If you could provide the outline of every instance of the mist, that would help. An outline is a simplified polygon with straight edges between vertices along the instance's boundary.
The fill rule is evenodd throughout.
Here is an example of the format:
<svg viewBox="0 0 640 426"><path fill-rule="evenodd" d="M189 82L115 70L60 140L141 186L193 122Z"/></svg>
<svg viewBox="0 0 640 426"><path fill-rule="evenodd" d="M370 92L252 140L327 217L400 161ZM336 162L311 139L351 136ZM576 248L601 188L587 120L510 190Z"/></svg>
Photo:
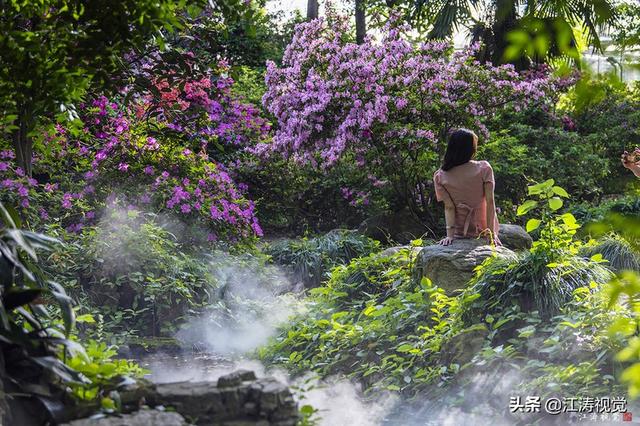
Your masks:
<svg viewBox="0 0 640 426"><path fill-rule="evenodd" d="M292 286L285 274L280 268L272 265L265 265L263 260L249 257L234 256L224 253L216 253L203 261L207 262L218 286L215 296L215 302L199 315L189 320L175 336L184 345L208 352L226 356L241 355L253 351L266 343L276 333L277 327L294 314L299 306L298 298L290 292Z"/></svg>
<svg viewBox="0 0 640 426"><path fill-rule="evenodd" d="M218 251L202 254L200 261L207 266L211 276L211 304L201 311L191 315L174 336L183 349L179 355L164 353L152 354L139 362L151 371L149 379L157 383L181 381L217 381L218 377L238 369L250 369L259 377L272 376L289 385L300 406L309 405L318 411L315 417L320 425L383 426L451 426L464 424L502 426L520 424L558 425L574 421L568 414L542 417L538 414L526 413L514 415L509 412L509 399L513 396L524 396L522 389L526 381L516 366L495 368L485 372L479 366L464 373L460 382L451 383L444 387L435 386L412 399L401 398L397 393L385 392L365 396L361 386L345 377L337 376L321 379L311 374L293 377L283 369L271 368L254 359L255 351L277 335L279 327L284 324L294 315L304 313L305 307L298 284L291 281L287 272L278 266L270 264L265 258L248 254L238 255ZM101 254L105 261L105 267L114 268L123 267L119 260L127 257L127 241L119 237L118 229L128 225L134 230L147 219L139 211L113 208L106 211L99 225L109 239L102 247L109 249ZM174 219L155 216L154 220L175 235L180 235L180 224ZM604 420L593 424L608 424ZM127 267L136 267L128 262Z"/></svg>

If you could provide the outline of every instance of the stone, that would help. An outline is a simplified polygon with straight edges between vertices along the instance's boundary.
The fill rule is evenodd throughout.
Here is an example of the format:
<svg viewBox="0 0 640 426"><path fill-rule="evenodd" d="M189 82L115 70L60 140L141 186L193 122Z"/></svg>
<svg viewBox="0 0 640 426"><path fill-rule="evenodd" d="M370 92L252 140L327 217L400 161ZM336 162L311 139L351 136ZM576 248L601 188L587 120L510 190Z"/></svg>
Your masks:
<svg viewBox="0 0 640 426"><path fill-rule="evenodd" d="M298 412L297 405L288 387L277 380L272 378L265 378L257 379L254 372L246 370L240 370L220 377L217 382L189 382L165 383L156 385L154 395L147 398L152 406L165 406L174 408L177 412L189 419L194 419L198 425L247 425L263 424L268 425L276 422L285 426L294 426L298 420Z"/></svg>
<svg viewBox="0 0 640 426"><path fill-rule="evenodd" d="M182 415L174 412L144 409L130 414L126 414L118 416L113 416L98 418L87 418L72 421L61 426L185 426L189 425Z"/></svg>
<svg viewBox="0 0 640 426"><path fill-rule="evenodd" d="M474 356L481 350L488 335L488 331L484 325L467 329L455 335L443 343L440 353L441 364L444 365L455 363L461 366L471 361Z"/></svg>
<svg viewBox="0 0 640 426"><path fill-rule="evenodd" d="M257 415L258 413L258 405L254 402L246 402L243 407L244 411L249 415Z"/></svg>
<svg viewBox="0 0 640 426"><path fill-rule="evenodd" d="M397 243L401 244L405 244L415 239L421 238L426 233L430 230L406 209L402 211L388 214L382 214L371 217L362 222L357 231L366 236L384 243L389 244Z"/></svg>
<svg viewBox="0 0 640 426"><path fill-rule="evenodd" d="M456 239L450 246L433 245L422 248L417 256L413 276L416 281L420 281L424 277L429 278L432 283L450 293L456 290L465 288L474 273L474 269L490 256L509 257L515 258L515 252L505 247L493 247L487 244L486 239Z"/></svg>
<svg viewBox="0 0 640 426"><path fill-rule="evenodd" d="M283 402L285 397L290 394L289 389L283 384L274 379L264 379L261 381L263 384L260 400L260 407L263 412L267 413L275 410Z"/></svg>
<svg viewBox="0 0 640 426"><path fill-rule="evenodd" d="M499 237L503 245L508 248L515 251L520 250L527 250L531 248L533 241L532 237L528 234L524 228L518 225L510 224L500 224Z"/></svg>
<svg viewBox="0 0 640 426"><path fill-rule="evenodd" d="M213 426L295 426L299 419L297 403L288 387L274 378L257 378L253 371L239 370L220 377L217 382L182 382L154 384L145 380L135 381L125 380L118 384L123 404L123 414L107 417L83 418L66 423L67 426L161 426L188 425L186 419L198 425ZM93 411L70 415L59 421L87 416L99 407L94 407ZM27 424L39 425L46 422L41 421ZM165 412L163 407L167 407L173 411ZM145 403L156 410L149 410Z"/></svg>
<svg viewBox="0 0 640 426"><path fill-rule="evenodd" d="M165 383L156 385L157 394L153 404L174 407L176 411L189 418L212 417L218 417L223 418L227 416L228 412L221 390L217 388L215 383L209 382L181 382L179 383Z"/></svg>
<svg viewBox="0 0 640 426"><path fill-rule="evenodd" d="M155 385L151 382L145 379L140 379L136 380L130 379L124 379L117 387L119 393L122 406L129 411L133 411L146 404L148 399L154 395L155 391Z"/></svg>
<svg viewBox="0 0 640 426"><path fill-rule="evenodd" d="M219 377L217 386L222 387L239 386L244 381L249 381L256 380L255 372L247 370L238 370L229 374Z"/></svg>

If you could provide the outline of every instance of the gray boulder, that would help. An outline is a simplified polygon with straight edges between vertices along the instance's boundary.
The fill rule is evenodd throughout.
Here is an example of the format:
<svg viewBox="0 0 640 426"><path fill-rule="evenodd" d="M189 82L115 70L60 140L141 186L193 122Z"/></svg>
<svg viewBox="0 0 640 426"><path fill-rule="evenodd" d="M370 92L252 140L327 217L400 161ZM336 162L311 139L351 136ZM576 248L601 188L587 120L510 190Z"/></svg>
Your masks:
<svg viewBox="0 0 640 426"><path fill-rule="evenodd" d="M289 388L274 378L257 378L253 371L239 370L220 377L217 382L180 382L155 384L143 381L130 384L121 389L121 398L124 410L130 411L137 410L143 405L159 408L166 407L176 412L165 412L161 410L142 410L127 414L96 419L86 418L73 421L66 425L71 426L180 426L187 425L185 418L198 425L213 426L257 426L295 426L298 422L298 407Z"/></svg>
<svg viewBox="0 0 640 426"><path fill-rule="evenodd" d="M174 412L144 409L130 414L126 414L118 416L113 416L98 418L86 418L73 421L61 426L186 426L190 424L179 414Z"/></svg>
<svg viewBox="0 0 640 426"><path fill-rule="evenodd" d="M505 247L493 247L487 244L487 239L456 239L450 246L433 245L422 248L417 257L414 272L414 278L418 281L423 277L427 277L436 285L449 293L455 290L465 288L474 273L474 269L490 256L515 257L515 252Z"/></svg>
<svg viewBox="0 0 640 426"><path fill-rule="evenodd" d="M499 238L504 246L512 250L528 250L532 245L533 241L531 236L521 226L512 224L500 224Z"/></svg>
<svg viewBox="0 0 640 426"><path fill-rule="evenodd" d="M257 379L253 371L241 370L219 378L217 383L211 382L181 382L156 384L155 394L149 397L151 406L159 405L173 408L178 412L188 418L196 420L197 425L243 424L254 424L288 426L294 426L298 420L298 412L297 405L290 390L287 386L272 378L263 378Z"/></svg>

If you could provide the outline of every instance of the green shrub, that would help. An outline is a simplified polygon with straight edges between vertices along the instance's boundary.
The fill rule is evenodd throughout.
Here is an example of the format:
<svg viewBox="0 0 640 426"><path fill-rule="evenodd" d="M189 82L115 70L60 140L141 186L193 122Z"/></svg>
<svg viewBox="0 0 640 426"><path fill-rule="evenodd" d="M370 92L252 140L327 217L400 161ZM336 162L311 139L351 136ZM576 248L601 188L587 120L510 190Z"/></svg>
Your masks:
<svg viewBox="0 0 640 426"><path fill-rule="evenodd" d="M304 238L300 240L283 240L270 244L265 248L265 252L272 256L273 260L278 264L287 266L291 271L295 280L303 282L308 287L316 287L327 278L328 273L335 265L342 265L357 257L365 256L379 249L379 243L373 240L352 231L342 230L335 230L324 235L311 238Z"/></svg>
<svg viewBox="0 0 640 426"><path fill-rule="evenodd" d="M98 402L103 409L110 410L120 409L116 405L113 392L117 392L118 387L123 380L140 378L149 372L139 367L136 363L123 359L116 358L117 348L113 346L108 346L104 343L90 339L84 341L85 351L77 353L67 359L66 364L89 380L88 384L71 384L71 388L75 397L81 400Z"/></svg>
<svg viewBox="0 0 640 426"><path fill-rule="evenodd" d="M77 297L91 307L98 307L107 328L113 333L141 334L145 336L161 336L172 335L183 318L194 310L206 305L215 299L216 282L205 256L179 243L174 235L157 223L152 216L131 210L110 212L98 227L86 227L79 236L72 237L59 228L51 228L51 230L70 240L65 249L54 254L49 258L50 268L58 280Z"/></svg>
<svg viewBox="0 0 640 426"><path fill-rule="evenodd" d="M354 259L347 265L335 267L325 284L312 290L304 311L293 318L259 354L264 361L282 365L295 372L304 373L311 370L323 376L343 374L361 383L368 392L383 390L399 391L407 396L426 391L434 406L454 407L469 400L484 401L491 407L493 398L504 397L484 387L477 392L477 379L492 383L502 380L512 380L510 391L515 395L582 396L585 388L596 397L624 393L624 388L614 379L625 365L615 356L625 346L633 312L627 305L610 303L605 284L612 275L597 257L589 259L577 254L582 244L574 238L579 226L572 215L559 213L568 194L550 180L529 188L530 199L517 209L520 214L539 213L527 221L527 228L539 236L531 250L513 259L489 258L478 270L470 286L461 294L451 297L425 279L417 284L410 275L416 250L410 247ZM504 417L504 405L495 408L497 416ZM612 333L607 330L616 325L624 330ZM636 355L624 353L630 360Z"/></svg>
<svg viewBox="0 0 640 426"><path fill-rule="evenodd" d="M609 213L614 213L633 216L640 216L640 196L637 194L629 194L631 195L620 196L606 200L599 204L588 203L584 202L572 206L571 210L579 222L586 224L604 220Z"/></svg>
<svg viewBox="0 0 640 426"><path fill-rule="evenodd" d="M100 402L103 408L110 410L118 408L108 392L116 389L125 375L139 377L145 372L132 362L113 359L117 349L94 340L79 342L74 324L88 320L86 315L77 317L72 306L73 302L61 285L51 280L42 255L54 256L65 249L62 242L47 236L20 229L20 223L15 212L7 209L0 203L0 213L2 224L0 231L0 274L2 302L0 306L0 354L3 360L0 374L3 384L2 391L12 395L10 406L19 407L24 399L37 402L42 410L48 414L46 421L58 423L65 414L65 410L73 401L68 398L69 394L76 398ZM4 413L0 409L0 422L16 420L3 417Z"/></svg>
<svg viewBox="0 0 640 426"><path fill-rule="evenodd" d="M365 383L366 388L411 391L440 378L444 373L441 369L430 367L428 361L439 354L441 338L450 328L447 313L456 302L426 280L417 286L412 280L409 266L413 252L408 249L403 249L390 256L372 255L354 260L348 265L336 267L327 285L314 289L306 310L287 325L268 347L261 349L260 356L265 361L279 363L299 372L311 370L326 375L341 373ZM362 276L362 281L343 282L344 278Z"/></svg>
<svg viewBox="0 0 640 426"><path fill-rule="evenodd" d="M48 421L56 421L55 415L60 413L65 385L72 382L83 384L82 377L63 363L62 359L67 347L74 344L68 339L74 325L74 316L71 299L60 285L47 279L42 269L42 255L53 250L60 242L52 238L23 229L16 212L0 203L0 354L2 361L0 368L2 392L13 396L12 405L18 406L25 400L32 401L51 417ZM10 422L10 418L3 419L5 406L4 400L0 409L0 423Z"/></svg>

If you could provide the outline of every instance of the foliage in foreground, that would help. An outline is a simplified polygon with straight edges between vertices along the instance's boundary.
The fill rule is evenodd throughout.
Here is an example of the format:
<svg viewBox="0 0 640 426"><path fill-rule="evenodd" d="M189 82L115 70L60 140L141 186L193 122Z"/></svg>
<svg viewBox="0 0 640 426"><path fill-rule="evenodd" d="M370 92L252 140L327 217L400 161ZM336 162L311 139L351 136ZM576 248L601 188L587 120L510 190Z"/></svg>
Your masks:
<svg viewBox="0 0 640 426"><path fill-rule="evenodd" d="M587 259L578 254L579 245L573 238L579 226L571 216L553 213L561 207L556 195L566 194L551 181L533 187L529 193L540 200L521 209L522 214L541 208L539 218L530 218L529 229L540 234L530 253L508 260L489 258L478 269L472 284L457 295L448 295L425 279L419 284L412 279L411 271L414 250L406 248L388 256L377 254L355 259L348 265L336 267L326 285L313 290L305 312L294 319L260 354L265 361L283 365L296 372L314 370L322 375L343 374L362 383L367 391L393 390L409 395L426 390L435 398L453 398L448 404L460 403L459 396L474 392L471 384L478 375L487 378L514 377L512 391L537 395L589 396L623 394L623 388L617 381L633 356L630 348L624 356L615 356L628 341L633 311L627 304L610 303L606 285L611 275L600 263L602 258ZM487 399L489 395L474 395Z"/></svg>
<svg viewBox="0 0 640 426"><path fill-rule="evenodd" d="M640 396L640 337L638 336L640 329L640 276L637 271L623 270L609 283L609 291L610 295L609 306L621 303L628 307L633 313L633 317L614 323L610 329L611 333L623 332L628 338L627 344L617 355L617 359L624 362L631 363L621 374L621 379L628 384L628 392L633 397ZM636 252L640 254L640 218L633 216L626 216L618 214L611 214L604 221L591 225L590 229L596 236L608 232L615 232L625 237L626 241Z"/></svg>
<svg viewBox="0 0 640 426"><path fill-rule="evenodd" d="M79 341L75 326L76 319L71 299L59 284L51 280L43 268L42 255L57 252L60 241L47 236L20 229L20 223L15 212L8 210L0 203L2 226L0 234L0 272L2 304L0 308L0 345L3 363L0 373L4 386L4 391L14 398L12 404L28 404L35 400L50 417L41 421L58 421L67 414L64 410L79 400L93 402L95 408L116 409L117 387L128 377L140 377L144 372L134 363L124 360L113 360L115 350L93 340L85 347ZM79 316L78 322L88 321L86 316Z"/></svg>
<svg viewBox="0 0 640 426"><path fill-rule="evenodd" d="M613 353L621 345L606 334L606 327L612 320L629 314L618 308L609 310L598 285L585 282L569 295L568 301L556 315L543 317L529 305L521 305L522 298L517 295L498 306L483 305L481 295L471 288L460 296L449 296L426 280L420 283L413 282L410 271L411 249L405 249L389 257L375 255L353 260L349 265L336 268L326 285L313 290L305 312L293 320L260 354L265 361L284 365L295 372L316 371L322 375L343 374L363 383L369 391L386 389L411 394L432 386L456 383L460 370L495 371L495 362L504 361L525 367L528 374L522 378L522 386L533 378L540 377L540 390L553 381L551 377L542 379L545 370L572 369L571 360L564 355L569 348L582 356L590 371L604 376L612 373ZM580 390L579 377L570 377L565 386L577 394ZM606 386L594 382L589 385L604 395L612 381L606 380ZM591 359L594 348L609 354L605 358ZM530 345L533 338L540 342L539 346Z"/></svg>
<svg viewBox="0 0 640 426"><path fill-rule="evenodd" d="M411 277L404 268L410 260L411 250L404 249L391 257L382 257L374 254L364 258L356 259L349 265L336 268L327 284L311 291L313 295L306 311L293 321L269 347L262 350L260 355L263 359L285 365L298 372L316 371L324 375L343 373L359 379L372 386L397 390L431 381L439 372L422 364L425 353L437 354L440 348L437 340L427 341L424 334L433 334L433 328L443 332L450 326L444 317L452 299L426 282L416 285L412 284ZM349 277L346 282L341 279Z"/></svg>
<svg viewBox="0 0 640 426"><path fill-rule="evenodd" d="M21 224L15 212L9 210L0 204L2 227L0 231L0 274L2 303L0 307L0 343L3 365L0 374L6 388L4 392L24 395L26 400L33 399L43 401L53 397L59 397L65 393L57 383L83 383L82 378L62 362L60 355L65 346L71 346L72 342L67 339L74 324L74 317L71 300L62 287L46 278L39 265L38 251L52 250L57 241L51 238L20 229ZM62 322L52 322L53 317L43 303L50 303L61 314ZM51 405L52 413L58 410L61 403Z"/></svg>

